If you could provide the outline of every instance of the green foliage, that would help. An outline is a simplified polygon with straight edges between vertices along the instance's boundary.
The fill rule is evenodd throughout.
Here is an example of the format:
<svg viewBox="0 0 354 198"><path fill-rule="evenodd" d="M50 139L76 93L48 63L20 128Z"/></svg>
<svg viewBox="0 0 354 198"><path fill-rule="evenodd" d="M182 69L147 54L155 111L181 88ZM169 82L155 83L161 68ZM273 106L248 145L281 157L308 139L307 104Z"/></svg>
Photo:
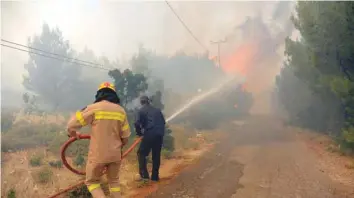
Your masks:
<svg viewBox="0 0 354 198"><path fill-rule="evenodd" d="M56 125L52 124L39 124L31 123L25 121L19 122L13 125L10 130L6 133L2 135L2 151L17 150L36 147L37 146L45 146L49 144L56 137L59 130L60 130L61 126Z"/></svg>
<svg viewBox="0 0 354 198"><path fill-rule="evenodd" d="M53 174L52 170L48 167L44 167L40 168L40 169L33 172L32 173L32 177L36 183L45 184L51 181Z"/></svg>
<svg viewBox="0 0 354 198"><path fill-rule="evenodd" d="M25 106L24 112L27 114L40 113L41 113L41 111L38 106L38 100L36 96L28 94L29 93L24 93L23 95L23 99Z"/></svg>
<svg viewBox="0 0 354 198"><path fill-rule="evenodd" d="M174 137L172 135L172 130L170 129L168 125L166 125L165 133L163 141L163 149L165 149L167 151L173 152L175 150L175 146Z"/></svg>
<svg viewBox="0 0 354 198"><path fill-rule="evenodd" d="M278 97L285 110L288 112L290 120L295 124L313 129L327 132L331 135L335 135L341 139L341 145L352 145L354 138L354 81L353 77L354 69L350 66L353 64L354 36L352 32L352 28L354 24L354 2L306 2L301 1L296 4L297 15L292 18L294 25L301 35L301 40L295 41L287 39L285 53L288 59L276 80Z"/></svg>
<svg viewBox="0 0 354 198"><path fill-rule="evenodd" d="M70 103L65 103L78 96L77 91L74 89L79 82L79 76L81 72L81 67L79 67L70 62L58 61L29 53L30 58L27 64L24 65L28 73L24 78L23 84L26 89L33 92L38 95L42 103L51 105L50 106L55 110L59 108L64 109L70 108ZM37 35L28 40L28 45L31 47L47 51L69 57L73 57L75 53L72 49L68 41L64 40L62 33L58 28L52 30L46 23L42 27L42 31L40 35ZM65 100L62 100L63 96L65 96Z"/></svg>
<svg viewBox="0 0 354 198"><path fill-rule="evenodd" d="M53 160L55 161L50 161L49 164L51 167L58 168L62 168L63 166L62 161L60 160Z"/></svg>
<svg viewBox="0 0 354 198"><path fill-rule="evenodd" d="M84 155L78 154L74 160L74 164L77 166L84 166L86 163L85 158L82 156Z"/></svg>
<svg viewBox="0 0 354 198"><path fill-rule="evenodd" d="M39 155L35 155L31 157L29 163L32 167L37 167L42 165L42 163L43 157Z"/></svg>
<svg viewBox="0 0 354 198"><path fill-rule="evenodd" d="M109 71L109 75L112 79L113 78L117 93L121 100L122 105L126 107L129 102L130 102L139 96L139 94L147 90L148 86L145 76L141 74L134 74L131 70L127 69L122 72L120 70L116 69L115 70Z"/></svg>
<svg viewBox="0 0 354 198"><path fill-rule="evenodd" d="M163 157L167 159L171 159L173 156L173 152L169 150L165 149L162 149L161 154Z"/></svg>
<svg viewBox="0 0 354 198"><path fill-rule="evenodd" d="M16 191L14 189L10 189L7 194L7 198L16 198Z"/></svg>
<svg viewBox="0 0 354 198"><path fill-rule="evenodd" d="M70 198L92 198L92 196L90 192L88 190L86 186L87 185L84 185L80 186L80 187L73 190L67 193L67 196Z"/></svg>
<svg viewBox="0 0 354 198"><path fill-rule="evenodd" d="M5 133L6 132L12 127L16 117L15 116L12 112L9 112L2 110L1 115L1 133Z"/></svg>

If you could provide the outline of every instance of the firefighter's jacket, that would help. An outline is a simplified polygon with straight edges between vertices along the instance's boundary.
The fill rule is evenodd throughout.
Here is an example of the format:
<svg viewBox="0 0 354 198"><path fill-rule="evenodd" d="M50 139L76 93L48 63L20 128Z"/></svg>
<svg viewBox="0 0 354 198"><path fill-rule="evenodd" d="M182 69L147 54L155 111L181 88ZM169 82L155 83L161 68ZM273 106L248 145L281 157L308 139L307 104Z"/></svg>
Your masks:
<svg viewBox="0 0 354 198"><path fill-rule="evenodd" d="M75 136L75 131L76 131L87 125L91 125L91 137L89 149L88 160L92 162L101 163L107 163L119 161L121 160L122 138L128 138L131 134L126 112L120 105L116 104L106 101L102 101L87 106L87 107L80 111L76 112L76 115L71 118L68 123L68 131L71 136Z"/></svg>
<svg viewBox="0 0 354 198"><path fill-rule="evenodd" d="M161 110L158 109L150 105L144 105L138 112L136 116L136 120L135 124L136 132L138 136L151 136L158 135L163 136L165 131L165 119L161 111Z"/></svg>

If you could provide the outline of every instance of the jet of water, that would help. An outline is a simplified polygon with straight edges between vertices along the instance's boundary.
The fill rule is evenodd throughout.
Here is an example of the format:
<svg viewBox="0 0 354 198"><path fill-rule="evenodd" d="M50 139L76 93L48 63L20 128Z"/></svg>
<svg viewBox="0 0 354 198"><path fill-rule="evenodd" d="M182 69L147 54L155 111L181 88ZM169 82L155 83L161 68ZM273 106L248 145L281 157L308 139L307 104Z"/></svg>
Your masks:
<svg viewBox="0 0 354 198"><path fill-rule="evenodd" d="M231 78L224 81L216 87L215 87L204 93L200 95L198 95L193 98L187 103L184 105L174 113L166 119L166 122L168 122L170 121L192 106L198 103L204 99L216 93L222 89L220 88L222 88L236 79L232 78Z"/></svg>

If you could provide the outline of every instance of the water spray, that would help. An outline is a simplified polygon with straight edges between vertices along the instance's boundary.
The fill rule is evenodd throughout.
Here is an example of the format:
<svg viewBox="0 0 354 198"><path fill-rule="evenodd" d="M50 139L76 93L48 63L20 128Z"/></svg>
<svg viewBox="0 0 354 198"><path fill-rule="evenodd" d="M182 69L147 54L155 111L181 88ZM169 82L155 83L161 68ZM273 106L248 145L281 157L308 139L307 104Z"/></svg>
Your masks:
<svg viewBox="0 0 354 198"><path fill-rule="evenodd" d="M209 96L215 94L228 84L236 80L234 79L236 78L228 78L228 79L222 82L222 83L206 92L193 98L174 113L166 119L166 121L167 123L179 115L183 112L188 109L192 106L200 102ZM243 81L242 79L241 83Z"/></svg>
<svg viewBox="0 0 354 198"><path fill-rule="evenodd" d="M234 78L228 78L228 79L222 82L222 83L208 91L191 99L189 102L184 105L178 110L166 119L166 123L170 122L173 119L192 106L198 103L209 96L216 93L222 89L223 87L232 82L236 79ZM68 162L65 154L67 149L71 144L77 140L79 140L75 137L71 137L61 148L61 158L64 166L70 170L72 172L78 175L83 175L87 174L83 171L78 170L72 167ZM65 189L64 189L57 193L47 198L53 198L58 197L58 196L76 188L82 185L84 185L84 181L80 181L80 182ZM126 157L140 142L142 139L142 137L139 137L139 138L135 140L133 144L122 154L122 159ZM81 134L78 139L90 139L90 135L85 135Z"/></svg>

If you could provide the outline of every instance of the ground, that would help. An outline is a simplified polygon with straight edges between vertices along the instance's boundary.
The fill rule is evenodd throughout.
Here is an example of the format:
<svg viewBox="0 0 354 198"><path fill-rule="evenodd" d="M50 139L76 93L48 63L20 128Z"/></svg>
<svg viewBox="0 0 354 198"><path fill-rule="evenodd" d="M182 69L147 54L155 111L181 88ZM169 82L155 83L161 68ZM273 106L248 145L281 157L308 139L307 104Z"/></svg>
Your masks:
<svg viewBox="0 0 354 198"><path fill-rule="evenodd" d="M253 116L247 119L224 124L218 131L186 131L184 126L173 127L176 138L177 149L172 159L163 159L161 170L161 182L152 184L143 188L138 188L134 180L136 176L136 160L133 154L125 160L121 170L121 179L124 197L135 198L145 197L158 198L178 197L227 198L276 198L280 197L293 198L346 198L354 197L354 162L352 158L341 155L335 149L328 137L312 132L283 125L278 119L268 116ZM28 167L28 156L33 152L42 152L46 149L39 148L31 150L3 155L2 177L2 196L12 188L16 189L17 197L44 197L81 179L65 169L52 169L54 173L53 179L50 183L43 185L36 184L31 177L31 173L38 168Z"/></svg>
<svg viewBox="0 0 354 198"><path fill-rule="evenodd" d="M28 197L29 198L47 197L69 186L78 183L83 178L72 173L65 168L54 168L47 165L50 161L60 159L58 154L53 154L45 147L39 147L21 151L3 152L2 157L1 177L2 185L1 197L6 197L11 190L15 190L16 194L16 198ZM196 131L184 126L176 125L171 125L175 139L175 145L176 149L172 156L163 154L161 173L167 180L179 172L180 169L191 163L200 156L212 146L213 140L220 133L217 131ZM133 190L136 186L134 181L137 177L137 170L136 149L122 161L120 180L122 189L125 194L129 196L129 192L134 192ZM37 181L32 175L43 169L43 168L47 168L53 172L48 181L42 184ZM31 167L29 161L33 155L38 156L43 156L42 165L39 167ZM72 159L68 158L69 163L72 164Z"/></svg>
<svg viewBox="0 0 354 198"><path fill-rule="evenodd" d="M170 197L237 198L264 198L269 197L276 198L280 197L295 198L344 198L354 197L354 170L350 167L351 159L329 151L323 143L306 132L302 132L293 128L284 126L279 120L268 116L257 116L242 121L236 122L224 129L228 134L198 161L184 169L177 175L171 179L167 178L159 184L137 190L133 197L166 198Z"/></svg>

